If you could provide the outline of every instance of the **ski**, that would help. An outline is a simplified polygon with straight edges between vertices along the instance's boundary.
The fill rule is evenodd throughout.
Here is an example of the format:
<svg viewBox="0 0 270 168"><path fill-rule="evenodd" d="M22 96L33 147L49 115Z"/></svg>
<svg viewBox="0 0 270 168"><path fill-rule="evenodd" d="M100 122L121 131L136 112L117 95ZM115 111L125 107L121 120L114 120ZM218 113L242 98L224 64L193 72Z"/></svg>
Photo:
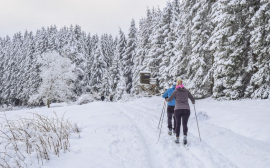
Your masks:
<svg viewBox="0 0 270 168"><path fill-rule="evenodd" d="M178 143L173 142L177 145L179 145L179 147L183 146L186 150L189 150L189 146L188 145L190 144L186 144L186 145L180 142Z"/></svg>
<svg viewBox="0 0 270 168"><path fill-rule="evenodd" d="M186 144L182 143L182 144L186 150L189 150L189 142Z"/></svg>

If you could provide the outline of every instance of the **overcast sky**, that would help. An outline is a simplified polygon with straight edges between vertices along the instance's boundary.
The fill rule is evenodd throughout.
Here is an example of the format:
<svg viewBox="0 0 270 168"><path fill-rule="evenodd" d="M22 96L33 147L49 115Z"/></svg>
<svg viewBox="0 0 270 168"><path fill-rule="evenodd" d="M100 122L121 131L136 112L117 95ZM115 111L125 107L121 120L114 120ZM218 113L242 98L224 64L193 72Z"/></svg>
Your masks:
<svg viewBox="0 0 270 168"><path fill-rule="evenodd" d="M82 30L88 33L95 34L109 33L114 36L118 35L119 27L120 26L126 34L127 33L130 25L131 19L134 18L136 22L136 26L138 27L138 23L141 18L146 16L146 12L147 6L151 9L158 6L162 9L166 6L167 0L0 0L0 37L4 37L8 35L12 37L14 33L19 31L24 32L26 30L35 32L42 27L47 27L54 24L57 26L58 30L65 25L68 26L77 24L81 26Z"/></svg>

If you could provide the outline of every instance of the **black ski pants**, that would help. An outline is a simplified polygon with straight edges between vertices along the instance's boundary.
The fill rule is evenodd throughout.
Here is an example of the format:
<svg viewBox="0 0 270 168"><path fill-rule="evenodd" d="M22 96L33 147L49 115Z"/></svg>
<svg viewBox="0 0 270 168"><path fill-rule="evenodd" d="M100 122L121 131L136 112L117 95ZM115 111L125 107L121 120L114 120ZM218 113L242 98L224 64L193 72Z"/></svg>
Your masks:
<svg viewBox="0 0 270 168"><path fill-rule="evenodd" d="M184 135L187 135L188 130L187 123L188 125L188 121L190 114L190 110L186 109L178 109L174 111L174 115L176 120L176 137L179 137L180 133L181 121L182 118L183 131Z"/></svg>
<svg viewBox="0 0 270 168"><path fill-rule="evenodd" d="M174 115L174 107L176 106L167 106L167 118L168 128L171 129L173 128L174 130L176 127L176 123ZM173 126L172 123L172 118L173 120Z"/></svg>

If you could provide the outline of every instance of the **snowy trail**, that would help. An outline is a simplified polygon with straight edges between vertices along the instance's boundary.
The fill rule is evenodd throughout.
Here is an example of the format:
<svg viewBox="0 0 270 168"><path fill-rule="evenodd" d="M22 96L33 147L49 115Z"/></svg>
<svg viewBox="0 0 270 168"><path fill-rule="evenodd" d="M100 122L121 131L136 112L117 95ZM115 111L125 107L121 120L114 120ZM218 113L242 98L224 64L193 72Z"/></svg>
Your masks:
<svg viewBox="0 0 270 168"><path fill-rule="evenodd" d="M160 144L154 144L157 140L157 136L159 132L156 128L157 123L155 122L159 120L151 120L151 118L157 118L155 110L144 106L137 107L137 106L119 104L118 106L124 108L123 112L124 111L130 115L138 124L145 133L145 136L153 134L153 130L157 130L155 132L156 136L148 136L149 143L150 149L158 149L158 153L163 153L171 156L169 157L165 157L162 155L158 155L156 156L155 152L151 152L151 156L155 156L154 158L159 157L158 162L154 159L153 159L156 164L154 167L173 167L177 166L192 167L219 167L222 163L222 167L235 167L230 161L219 153L209 146L205 144L201 145L197 143L197 145L192 145L189 151L186 151L182 146L182 148L178 145L173 142L174 138L168 137L166 130L166 115L165 118L163 128L165 127L162 132L162 136L163 140L161 140ZM190 141L195 144L199 140L190 133ZM149 115L150 110L154 112L150 118ZM182 158L179 161L178 157Z"/></svg>
<svg viewBox="0 0 270 168"><path fill-rule="evenodd" d="M199 118L199 122L202 140L202 142L199 141L196 123L192 109L188 127L189 127L188 140L190 141L189 150L186 150L182 145L174 144L174 137L167 134L166 112L165 114L159 143L157 143L159 131L157 127L159 120L163 104L163 99L155 97L138 99L134 101L113 103L109 102L96 102L78 106L70 106L53 108L49 109L43 108L7 112L8 118L13 118L17 115L28 117L32 116L27 112L35 112L48 116L53 115L53 111L60 115L66 112L66 116L71 120L79 123L82 128L81 136L80 140L75 134L70 140L71 145L70 152L65 153L61 153L59 158L52 155L50 161L43 166L45 168L59 168L63 167L68 168L78 167L89 168L103 167L104 168L166 168L182 167L189 168L251 168L255 167L266 168L270 167L270 145L269 143L243 136L229 129L216 124L209 119ZM211 114L214 120L222 120L216 113ZM202 107L198 100L198 111L203 108L207 110L207 107ZM182 141L182 129L179 137ZM38 167L35 163L32 167Z"/></svg>
<svg viewBox="0 0 270 168"><path fill-rule="evenodd" d="M193 157L196 157L203 163L203 167L270 167L270 145L264 142L255 140L245 137L244 137L229 130L206 122L199 122L201 131L201 136L203 137L203 141L199 142L196 123L194 117L194 112L195 111L191 110L191 118L189 122L189 132L188 137L191 143L189 150L185 153L187 158L187 153L191 152ZM156 120L160 116L156 114L155 109L142 105L140 105L140 108L145 107L144 113L153 113L153 117L155 115ZM168 136L166 131L167 129L163 127L163 135ZM166 128L166 117L163 124ZM159 110L161 112L162 108L161 106ZM134 104L132 108L136 108ZM165 138L165 143L166 143L167 138ZM195 159L189 158L193 160Z"/></svg>

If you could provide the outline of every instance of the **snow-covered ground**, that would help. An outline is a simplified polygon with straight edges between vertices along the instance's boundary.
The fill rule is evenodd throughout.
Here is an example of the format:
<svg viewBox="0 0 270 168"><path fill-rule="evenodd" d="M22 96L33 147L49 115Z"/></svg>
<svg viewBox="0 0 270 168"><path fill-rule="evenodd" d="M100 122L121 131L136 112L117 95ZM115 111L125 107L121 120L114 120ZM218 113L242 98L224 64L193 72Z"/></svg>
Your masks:
<svg viewBox="0 0 270 168"><path fill-rule="evenodd" d="M17 116L31 117L30 112L36 112L44 115L53 116L55 112L60 115L66 112L65 116L74 122L77 122L81 129L81 139L74 135L70 141L71 145L70 152L61 154L59 158L51 155L51 160L42 167L47 168L63 168L72 168L76 167L81 168L98 168L96 167L109 168L172 168L177 167L192 168L203 167L207 168L228 167L252 168L256 167L261 168L270 168L270 100L216 101L211 99L197 100L196 107L202 139L202 142L199 141L193 105L191 108L191 117L188 124L189 129L188 140L190 141L189 150L174 143L174 136L167 135L166 115L164 119L160 140L158 144L157 142L159 131L157 127L163 105L164 99L157 97L151 98L142 98L127 102L95 102L84 105L80 105L46 108L39 108L27 110L9 111L7 113L8 118L13 118ZM32 167L38 167L35 163Z"/></svg>

